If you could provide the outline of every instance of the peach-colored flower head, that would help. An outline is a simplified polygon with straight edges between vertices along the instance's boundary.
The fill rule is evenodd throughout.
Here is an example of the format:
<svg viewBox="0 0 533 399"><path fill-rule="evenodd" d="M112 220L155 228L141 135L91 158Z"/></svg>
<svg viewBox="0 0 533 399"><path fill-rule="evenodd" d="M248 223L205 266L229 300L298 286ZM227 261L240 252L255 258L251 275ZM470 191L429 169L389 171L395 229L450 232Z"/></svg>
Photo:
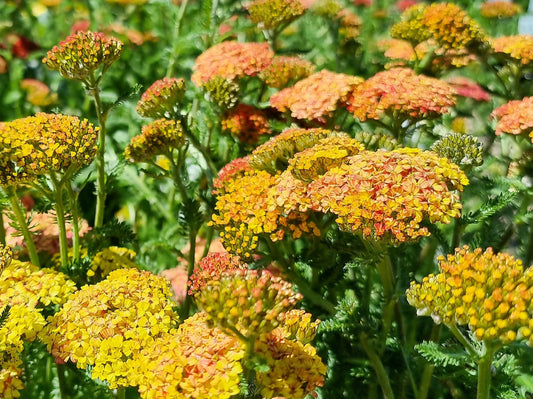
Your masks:
<svg viewBox="0 0 533 399"><path fill-rule="evenodd" d="M206 82L218 76L231 80L246 76L254 76L270 65L274 54L267 43L242 43L234 41L227 41L215 45L204 52L197 58L191 79L195 85L200 86Z"/></svg>
<svg viewBox="0 0 533 399"><path fill-rule="evenodd" d="M185 81L181 78L171 78L165 77L154 82L142 95L137 105L136 110L138 114L144 117L155 118L170 118L178 113L179 106L185 94Z"/></svg>
<svg viewBox="0 0 533 399"><path fill-rule="evenodd" d="M213 184L213 194L217 195L221 194L225 192L224 188L226 183L240 175L242 176L246 171L250 171L252 168L249 162L251 156L247 156L242 158L237 158L231 161L222 168L218 173L217 178L214 179Z"/></svg>
<svg viewBox="0 0 533 399"><path fill-rule="evenodd" d="M398 0L397 2L396 0L395 6L399 11L403 12L409 8L419 3L418 0Z"/></svg>
<svg viewBox="0 0 533 399"><path fill-rule="evenodd" d="M402 119L422 119L433 118L448 112L455 104L455 91L452 86L441 80L421 75L416 75L413 70L406 68L394 68L389 70L378 73L356 87L349 96L347 102L349 111L362 121L369 119L379 120L381 116L385 114Z"/></svg>
<svg viewBox="0 0 533 399"><path fill-rule="evenodd" d="M362 27L363 22L361 18L356 14L347 8L341 9L336 16L336 18L339 22L339 36L342 44L352 41L356 40L360 35Z"/></svg>
<svg viewBox="0 0 533 399"><path fill-rule="evenodd" d="M248 4L246 8L250 16L250 20L260 28L268 30L277 28L279 26L288 24L305 13L305 9L299 0L255 0Z"/></svg>
<svg viewBox="0 0 533 399"><path fill-rule="evenodd" d="M102 32L80 31L71 35L50 50L45 58L43 58L43 62L49 69L56 70L64 77L68 79L78 80L88 84L95 83L90 81L94 72L100 68L105 72L121 55L123 46L122 42L112 37L106 37Z"/></svg>
<svg viewBox="0 0 533 399"><path fill-rule="evenodd" d="M238 139L241 142L247 144L255 144L259 140L260 136L271 133L270 128L266 114L261 110L253 106L245 104L239 104L234 108L226 112L221 119L221 124L222 130L228 132Z"/></svg>
<svg viewBox="0 0 533 399"><path fill-rule="evenodd" d="M199 262L198 267L195 267L193 273L190 277L188 282L189 290L189 295L194 295L206 286L209 281L218 279L223 273L233 270L240 269L246 269L248 268L247 264L242 262L238 256L234 256L227 252L211 252Z"/></svg>
<svg viewBox="0 0 533 399"><path fill-rule="evenodd" d="M492 117L498 120L495 133L499 135L502 133L517 135L529 135L533 143L533 97L526 97L521 100L513 100L495 109L491 114Z"/></svg>
<svg viewBox="0 0 533 399"><path fill-rule="evenodd" d="M504 57L507 61L517 61L524 65L528 65L533 63L533 35L520 34L522 35L506 36L491 39L491 45L493 50L496 55Z"/></svg>
<svg viewBox="0 0 533 399"><path fill-rule="evenodd" d="M296 83L294 86L286 88L275 94L270 99L270 104L281 112L290 111L292 116L297 119L320 120L330 117L339 106L346 101L348 94L364 80L358 77L322 70Z"/></svg>
<svg viewBox="0 0 533 399"><path fill-rule="evenodd" d="M480 12L483 17L491 19L498 18L509 18L519 14L523 11L520 5L507 0L500 0L498 1L488 1L484 2L481 6Z"/></svg>
<svg viewBox="0 0 533 399"><path fill-rule="evenodd" d="M465 77L459 76L446 78L446 82L450 84L455 90L458 96L469 98L471 98L477 101L490 101L491 97L489 93L484 90L480 85L473 81Z"/></svg>
<svg viewBox="0 0 533 399"><path fill-rule="evenodd" d="M281 89L300 80L309 76L314 71L315 67L312 63L297 56L276 56L272 59L272 63L259 74L259 78L263 81L270 87Z"/></svg>
<svg viewBox="0 0 533 399"><path fill-rule="evenodd" d="M460 216L461 204L455 190L461 191L464 185L468 184L468 179L458 166L432 152L425 152L410 147L391 151L363 151L349 158L347 162L336 168L331 169L322 176L308 185L307 192L311 209L321 212L334 214L341 229L361 234L364 238L379 241L403 242L430 235L427 227L421 226L421 222L427 218L431 222L449 223L452 219Z"/></svg>
<svg viewBox="0 0 533 399"><path fill-rule="evenodd" d="M524 339L533 344L533 268L524 269L521 261L506 253L494 253L492 248L471 250L468 246L455 249L455 254L438 257L440 273L427 275L420 283L412 282L407 292L407 301L417 309L418 315L430 315L435 322L447 325L467 325L478 340L495 341L507 344L516 340Z"/></svg>
<svg viewBox="0 0 533 399"><path fill-rule="evenodd" d="M49 106L57 102L57 93L51 93L50 88L44 83L38 80L34 79L23 79L21 82L21 88L27 92L26 100L34 106L45 107Z"/></svg>

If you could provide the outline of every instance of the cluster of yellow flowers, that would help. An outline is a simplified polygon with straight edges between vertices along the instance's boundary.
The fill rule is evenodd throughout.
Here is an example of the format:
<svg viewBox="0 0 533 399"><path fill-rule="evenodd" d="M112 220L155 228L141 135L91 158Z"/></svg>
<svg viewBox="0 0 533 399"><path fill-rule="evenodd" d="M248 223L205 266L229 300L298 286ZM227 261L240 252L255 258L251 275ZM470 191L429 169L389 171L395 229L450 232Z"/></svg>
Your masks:
<svg viewBox="0 0 533 399"><path fill-rule="evenodd" d="M480 12L483 17L491 19L496 18L509 18L521 13L523 8L518 4L505 0L497 0L495 1L487 1L481 4Z"/></svg>
<svg viewBox="0 0 533 399"><path fill-rule="evenodd" d="M528 65L533 63L533 35L521 34L523 35L503 36L491 39L491 45L493 50L496 55L503 56L507 62L512 61L517 61L522 65Z"/></svg>
<svg viewBox="0 0 533 399"><path fill-rule="evenodd" d="M97 277L99 279L107 277L114 270L125 268L135 268L136 266L135 261L136 253L132 250L122 247L110 246L112 247L106 248L99 252L93 257L91 267L87 272L87 277Z"/></svg>
<svg viewBox="0 0 533 399"><path fill-rule="evenodd" d="M231 109L236 106L239 100L239 92L240 88L238 82L230 79L227 79L221 76L216 76L201 85L206 94L205 96L207 100L211 102L223 111Z"/></svg>
<svg viewBox="0 0 533 399"><path fill-rule="evenodd" d="M6 185L35 179L41 175L45 175L51 172L65 172L68 168L76 170L90 163L96 154L98 130L85 119L80 121L77 117L58 114L36 113L36 115L18 119L0 125L0 185Z"/></svg>
<svg viewBox="0 0 533 399"><path fill-rule="evenodd" d="M272 63L257 76L270 87L281 89L289 85L309 76L314 71L315 67L312 63L297 56L276 56L272 59Z"/></svg>
<svg viewBox="0 0 533 399"><path fill-rule="evenodd" d="M123 47L123 43L116 39L111 37L106 37L102 32L80 31L71 35L47 52L47 56L43 58L43 62L50 69L59 71L62 76L68 79L79 80L92 86L95 82L92 82L94 72L101 67L103 72L107 69L120 57Z"/></svg>
<svg viewBox="0 0 533 399"><path fill-rule="evenodd" d="M304 14L305 9L299 0L254 0L246 6L247 10L250 16L250 20L260 28L268 30L283 26L289 23Z"/></svg>
<svg viewBox="0 0 533 399"><path fill-rule="evenodd" d="M249 163L250 156L240 158L236 158L231 161L227 164L221 169L219 171L217 175L213 182L213 194L217 195L221 194L225 192L225 185L233 179L239 176L242 176L245 172L253 170L252 169Z"/></svg>
<svg viewBox="0 0 533 399"><path fill-rule="evenodd" d="M533 143L533 97L526 97L521 100L513 100L495 109L491 114L492 117L498 120L495 133L498 135L502 133L517 135L529 135Z"/></svg>
<svg viewBox="0 0 533 399"><path fill-rule="evenodd" d="M182 100L185 94L185 81L181 78L171 78L165 77L156 81L142 94L141 98L138 102L136 108L137 113L141 116L157 119L158 118L169 118L178 113L178 107Z"/></svg>
<svg viewBox="0 0 533 399"><path fill-rule="evenodd" d="M290 110L292 117L299 119L318 120L322 121L326 118L331 116L336 109L346 101L348 94L364 80L358 77L323 70L315 73L302 80L298 81L294 86L286 88L275 94L270 98L270 104L281 112Z"/></svg>
<svg viewBox="0 0 533 399"><path fill-rule="evenodd" d="M446 325L467 325L478 340L499 341L505 344L522 338L533 344L533 273L531 268L524 270L521 261L506 253L494 254L492 248L483 251L480 247L472 251L468 246L455 249L455 254L438 258L440 274L431 274L423 279L421 283L412 282L407 292L407 298L410 304L416 308L419 315L430 315L436 323L442 323Z"/></svg>
<svg viewBox="0 0 533 399"><path fill-rule="evenodd" d="M161 118L156 120L149 124L142 127L142 133L132 138L129 145L124 149L124 157L131 162L149 162L157 155L170 155L173 149L181 147L185 144L185 135L180 121Z"/></svg>
<svg viewBox="0 0 533 399"><path fill-rule="evenodd" d="M70 359L78 368L85 369L88 365L92 366L91 373L92 378L107 381L111 389L121 386L136 385L134 370L138 361L136 357L143 347L147 347L157 338L173 330L177 317L173 309L174 305L168 281L151 273L132 268L112 271L105 280L97 284L83 287L71 296L58 313L48 318L48 323L40 338L45 343L57 362L65 362Z"/></svg>
<svg viewBox="0 0 533 399"><path fill-rule="evenodd" d="M237 138L241 142L247 144L252 144L257 143L261 135L270 134L270 128L268 120L265 113L261 110L253 106L241 103L234 108L226 112L221 119L221 126L223 131L227 131Z"/></svg>

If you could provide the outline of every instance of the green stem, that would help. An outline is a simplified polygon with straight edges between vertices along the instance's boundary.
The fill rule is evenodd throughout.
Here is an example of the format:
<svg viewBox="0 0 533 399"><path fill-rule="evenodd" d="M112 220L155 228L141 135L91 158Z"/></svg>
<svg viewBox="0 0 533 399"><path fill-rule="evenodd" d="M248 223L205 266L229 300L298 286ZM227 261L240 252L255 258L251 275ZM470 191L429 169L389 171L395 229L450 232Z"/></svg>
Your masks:
<svg viewBox="0 0 533 399"><path fill-rule="evenodd" d="M385 348L385 342L392 326L392 322L394 311L396 301L394 297L394 276L390 256L387 252L382 258L382 260L376 265L381 278L383 287L384 304L383 313L382 311L383 329L382 344L381 353Z"/></svg>
<svg viewBox="0 0 533 399"><path fill-rule="evenodd" d="M184 0L181 4L178 13L174 27L174 31L172 35L172 41L173 45L172 50L170 55L166 73L166 77L171 77L174 73L174 69L178 55L179 43L178 38L180 34L181 27L183 18L188 4L188 0Z"/></svg>
<svg viewBox="0 0 533 399"><path fill-rule="evenodd" d="M61 260L61 264L62 268L66 268L69 262L68 257L68 244L66 232L66 226L64 206L63 199L63 184L57 180L56 176L51 176L52 182L54 187L55 195L56 202L54 206L56 212L57 222L59 229L60 254Z"/></svg>
<svg viewBox="0 0 533 399"><path fill-rule="evenodd" d="M6 243L6 233L4 225L4 214L3 210L0 210L0 243L5 245Z"/></svg>
<svg viewBox="0 0 533 399"><path fill-rule="evenodd" d="M387 373L380 358L372 346L365 333L361 333L359 336L361 345L366 353L376 374L378 381L383 393L383 397L386 399L394 399L394 395L391 387L389 378Z"/></svg>
<svg viewBox="0 0 533 399"><path fill-rule="evenodd" d="M126 395L125 394L125 388L123 387L121 388L117 388L116 391L115 397L118 399L125 399Z"/></svg>
<svg viewBox="0 0 533 399"><path fill-rule="evenodd" d="M74 191L69 181L66 185L66 190L70 205L72 220L71 222L73 231L72 248L73 246L73 261L75 262L79 261L80 257L80 233L79 222L80 220L79 215L78 202L78 198Z"/></svg>
<svg viewBox="0 0 533 399"><path fill-rule="evenodd" d="M479 353L461 332L457 327L457 326L453 324L451 325L447 325L447 326L453 334L461 343L469 353L472 357L477 358L479 357Z"/></svg>
<svg viewBox="0 0 533 399"><path fill-rule="evenodd" d="M26 211L23 209L19 199L13 186L9 186L5 190L10 202L12 210L16 218L17 223L18 227L21 231L24 237L26 246L27 247L31 263L37 266L40 266L40 262L38 254L33 240L33 236L29 229L27 222Z"/></svg>
<svg viewBox="0 0 533 399"><path fill-rule="evenodd" d="M434 369L434 365L430 363L427 363L424 368L419 386L418 393L416 399L426 399L428 395L432 377ZM442 325L433 324L430 339L432 341L438 343L442 326Z"/></svg>
<svg viewBox="0 0 533 399"><path fill-rule="evenodd" d="M490 391L491 379L492 375L491 370L492 363L495 351L496 349L487 344L485 355L479 360L478 365L477 397L475 398L480 399L489 399L490 395Z"/></svg>
<svg viewBox="0 0 533 399"><path fill-rule="evenodd" d="M61 399L70 399L70 395L68 389L68 387L65 375L65 365L61 364L56 364L58 379Z"/></svg>
<svg viewBox="0 0 533 399"><path fill-rule="evenodd" d="M197 231L191 228L189 234L189 243L188 266L188 277L187 281L188 281L193 272L195 264L196 239L197 235ZM181 311L182 315L182 319L188 318L192 299L187 290L186 297L183 304Z"/></svg>

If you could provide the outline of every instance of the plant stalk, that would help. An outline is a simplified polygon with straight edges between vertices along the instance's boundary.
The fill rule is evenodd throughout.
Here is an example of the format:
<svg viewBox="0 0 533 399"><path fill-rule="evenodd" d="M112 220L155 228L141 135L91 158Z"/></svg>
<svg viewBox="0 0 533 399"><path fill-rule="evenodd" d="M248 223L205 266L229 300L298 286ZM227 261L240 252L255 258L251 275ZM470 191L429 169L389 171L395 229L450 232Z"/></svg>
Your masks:
<svg viewBox="0 0 533 399"><path fill-rule="evenodd" d="M480 399L489 399L490 395L491 378L492 378L491 368L494 355L495 351L490 345L486 345L486 354L479 360L478 365L477 397L475 398Z"/></svg>
<svg viewBox="0 0 533 399"><path fill-rule="evenodd" d="M372 346L367 337L365 333L361 333L359 337L360 338L360 342L369 359L374 370L376 374L378 381L383 393L383 398L388 399L394 399L394 394L391 387L389 378L387 373L380 358Z"/></svg>

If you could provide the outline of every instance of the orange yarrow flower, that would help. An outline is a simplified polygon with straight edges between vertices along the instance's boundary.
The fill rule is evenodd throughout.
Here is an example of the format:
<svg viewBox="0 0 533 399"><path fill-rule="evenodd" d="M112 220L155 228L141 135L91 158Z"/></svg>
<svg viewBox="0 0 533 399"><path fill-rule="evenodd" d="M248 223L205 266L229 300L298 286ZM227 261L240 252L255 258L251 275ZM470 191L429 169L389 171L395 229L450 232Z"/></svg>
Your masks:
<svg viewBox="0 0 533 399"><path fill-rule="evenodd" d="M209 281L218 279L223 273L234 270L241 269L247 269L248 265L242 262L238 256L234 256L227 252L210 252L199 262L198 266L194 268L193 272L189 279L188 284L189 288L188 295L194 295L206 286Z"/></svg>
<svg viewBox="0 0 533 399"><path fill-rule="evenodd" d="M234 178L238 176L242 176L246 172L252 169L249 162L251 156L247 156L242 158L237 158L231 161L222 168L218 173L217 177L213 181L213 194L217 195L221 194L225 191L224 188L226 183L230 181Z"/></svg>
<svg viewBox="0 0 533 399"><path fill-rule="evenodd" d="M22 79L20 87L27 92L26 100L34 106L45 107L49 106L57 102L57 94L51 92L49 87L44 83L38 80L34 79Z"/></svg>
<svg viewBox="0 0 533 399"><path fill-rule="evenodd" d="M254 76L270 65L274 54L267 43L242 43L234 41L227 41L215 45L201 54L196 60L191 79L195 85L200 86L216 77L220 77L231 80L246 76Z"/></svg>
<svg viewBox="0 0 533 399"><path fill-rule="evenodd" d="M521 13L522 13L522 9L520 5L516 4L511 1L503 0L498 1L488 1L484 2L481 6L480 12L483 17L491 19L496 18L509 18Z"/></svg>
<svg viewBox="0 0 533 399"><path fill-rule="evenodd" d="M253 106L241 103L234 108L226 112L221 119L221 124L222 130L230 133L234 136L239 139L240 142L247 144L253 144L258 142L260 136L271 133L270 128L266 114L261 110Z"/></svg>
<svg viewBox="0 0 533 399"><path fill-rule="evenodd" d="M533 97L526 97L521 100L513 100L495 109L491 114L492 117L498 120L495 133L499 135L502 133L517 135L529 135L533 143Z"/></svg>
<svg viewBox="0 0 533 399"><path fill-rule="evenodd" d="M491 39L491 45L494 52L497 55L505 57L508 61L518 61L523 65L528 65L533 63L533 35L521 34L523 35L505 36Z"/></svg>
<svg viewBox="0 0 533 399"><path fill-rule="evenodd" d="M315 67L312 63L297 56L276 56L272 59L272 63L259 74L259 78L263 81L270 87L281 89L289 85L309 76L314 71Z"/></svg>
<svg viewBox="0 0 533 399"><path fill-rule="evenodd" d="M141 98L137 104L136 110L138 114L144 117L157 118L170 118L178 113L178 107L182 100L185 94L185 81L181 78L171 78L165 77L156 81L142 94Z"/></svg>

